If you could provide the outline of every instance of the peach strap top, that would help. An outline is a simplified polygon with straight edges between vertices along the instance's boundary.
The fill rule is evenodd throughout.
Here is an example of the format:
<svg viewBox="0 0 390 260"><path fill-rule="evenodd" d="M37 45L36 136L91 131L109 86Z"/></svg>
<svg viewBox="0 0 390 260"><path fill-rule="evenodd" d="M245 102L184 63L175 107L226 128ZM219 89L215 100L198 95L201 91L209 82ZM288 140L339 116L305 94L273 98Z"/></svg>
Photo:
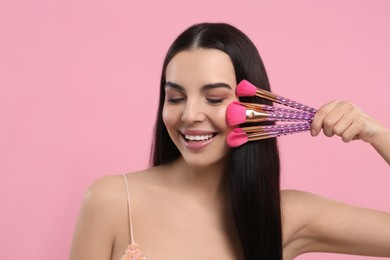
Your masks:
<svg viewBox="0 0 390 260"><path fill-rule="evenodd" d="M124 255L122 256L121 260L147 260L147 257L143 255L142 251L139 249L139 245L134 241L132 225L131 212L130 199L128 183L127 178L125 174L122 174L123 177L125 182L127 195L128 210L130 233L131 238L131 242L130 244L125 251Z"/></svg>

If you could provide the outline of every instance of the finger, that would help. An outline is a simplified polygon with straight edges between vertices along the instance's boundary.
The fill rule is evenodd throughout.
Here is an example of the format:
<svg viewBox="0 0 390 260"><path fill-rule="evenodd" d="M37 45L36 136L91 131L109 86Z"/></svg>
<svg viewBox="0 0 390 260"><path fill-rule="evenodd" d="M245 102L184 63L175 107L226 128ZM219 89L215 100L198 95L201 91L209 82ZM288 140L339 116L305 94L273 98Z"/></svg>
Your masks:
<svg viewBox="0 0 390 260"><path fill-rule="evenodd" d="M341 137L346 130L351 126L354 121L354 115L351 113L347 113L342 116L341 120L338 121L335 125L332 130L336 135Z"/></svg>
<svg viewBox="0 0 390 260"><path fill-rule="evenodd" d="M320 132L322 128L324 119L329 113L336 105L337 103L336 101L332 101L320 107L317 111L315 115L311 124L311 135L313 136L317 136Z"/></svg>
<svg viewBox="0 0 390 260"><path fill-rule="evenodd" d="M340 121L334 128L334 132L343 139L344 142L349 142L352 140L357 138L357 135L359 135L362 129L361 128L361 114L360 112L354 104L350 102L346 102L342 105L346 112L344 115L343 120Z"/></svg>
<svg viewBox="0 0 390 260"><path fill-rule="evenodd" d="M334 109L329 112L329 114L324 118L323 122L323 126L322 126L324 134L329 137L333 136L335 133L334 127L341 121L343 121L344 114L337 111L340 111L336 109ZM335 108L336 108L340 105L336 105Z"/></svg>
<svg viewBox="0 0 390 260"><path fill-rule="evenodd" d="M355 140L358 139L358 135L360 131L360 127L359 129L358 124L359 123L353 122L342 134L341 136L343 141L347 143L351 141L351 140Z"/></svg>

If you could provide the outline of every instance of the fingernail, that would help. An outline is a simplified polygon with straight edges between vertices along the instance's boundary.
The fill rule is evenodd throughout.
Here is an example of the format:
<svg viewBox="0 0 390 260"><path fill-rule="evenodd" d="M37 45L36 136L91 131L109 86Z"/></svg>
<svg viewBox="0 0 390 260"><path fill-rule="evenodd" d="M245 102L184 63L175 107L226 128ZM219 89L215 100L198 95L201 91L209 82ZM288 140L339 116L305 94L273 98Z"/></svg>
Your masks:
<svg viewBox="0 0 390 260"><path fill-rule="evenodd" d="M313 129L311 131L311 135L314 136L316 136L317 132Z"/></svg>

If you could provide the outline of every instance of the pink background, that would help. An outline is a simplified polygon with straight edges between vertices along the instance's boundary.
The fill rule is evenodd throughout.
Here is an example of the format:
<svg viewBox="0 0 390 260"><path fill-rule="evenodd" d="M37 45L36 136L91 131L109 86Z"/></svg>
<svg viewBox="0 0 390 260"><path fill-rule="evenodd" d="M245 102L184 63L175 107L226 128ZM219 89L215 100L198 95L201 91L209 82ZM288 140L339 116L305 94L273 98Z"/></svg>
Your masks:
<svg viewBox="0 0 390 260"><path fill-rule="evenodd" d="M192 24L206 21L231 23L246 33L257 45L267 68L274 92L315 107L334 99L351 100L388 127L390 123L388 104L390 83L390 0L268 1L217 1L201 0L192 2L178 1L111 1L105 0L53 1L1 0L0 5L0 200L0 259L67 259L74 228L83 194L92 181L104 175L118 174L145 168L147 164L158 95L158 84L163 58L169 45L179 33ZM343 143L339 138L313 137L306 133L281 138L283 187L309 191L345 202L390 212L390 171L387 165L369 145L361 142ZM369 257L317 254L307 254L297 259L375 259Z"/></svg>

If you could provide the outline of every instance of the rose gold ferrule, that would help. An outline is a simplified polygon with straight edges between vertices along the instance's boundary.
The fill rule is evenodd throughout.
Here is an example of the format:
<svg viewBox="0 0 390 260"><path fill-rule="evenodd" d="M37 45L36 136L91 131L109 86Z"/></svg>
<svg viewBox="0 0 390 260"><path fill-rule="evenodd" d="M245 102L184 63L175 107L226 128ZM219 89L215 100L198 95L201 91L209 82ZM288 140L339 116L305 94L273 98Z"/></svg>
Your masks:
<svg viewBox="0 0 390 260"><path fill-rule="evenodd" d="M266 131L269 132L269 129L266 128L266 126L247 126L249 127L244 127L240 128L243 129L241 130L247 133L254 132L262 132Z"/></svg>
<svg viewBox="0 0 390 260"><path fill-rule="evenodd" d="M240 104L248 108L258 110L266 110L270 111L270 107L271 106L262 104L250 103L240 102Z"/></svg>
<svg viewBox="0 0 390 260"><path fill-rule="evenodd" d="M277 98L277 95L274 94L265 90L257 88L256 93L257 96L270 100L274 102L276 102Z"/></svg>
<svg viewBox="0 0 390 260"><path fill-rule="evenodd" d="M269 117L269 114L261 112L256 111L251 109L247 109L246 112L246 123L257 122L259 122L268 121Z"/></svg>
<svg viewBox="0 0 390 260"><path fill-rule="evenodd" d="M254 133L248 134L248 141L253 141L265 139L279 136L277 132L269 132L267 133Z"/></svg>

